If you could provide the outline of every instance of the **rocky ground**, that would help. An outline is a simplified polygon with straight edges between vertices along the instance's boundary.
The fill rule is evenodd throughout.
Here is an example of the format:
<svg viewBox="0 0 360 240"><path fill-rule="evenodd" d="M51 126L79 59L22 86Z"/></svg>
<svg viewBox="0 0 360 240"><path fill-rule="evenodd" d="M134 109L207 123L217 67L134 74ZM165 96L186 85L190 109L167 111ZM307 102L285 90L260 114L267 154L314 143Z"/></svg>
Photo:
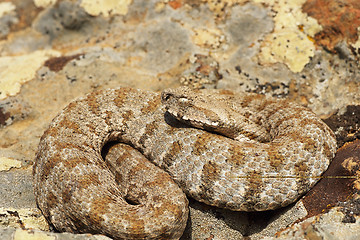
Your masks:
<svg viewBox="0 0 360 240"><path fill-rule="evenodd" d="M359 57L360 53L359 27L360 23L360 5L357 0L299 0L295 1L235 0L227 1L195 0L129 0L107 1L5 0L0 3L0 239L108 239L103 236L80 235L65 233L54 233L37 208L32 189L32 166L39 139L53 117L72 100L94 90L120 86L128 86L159 91L165 88L186 85L196 88L220 88L259 93L293 100L310 108L330 126L336 134L339 150L329 169L317 185L302 199L286 208L273 211L255 213L233 212L203 205L190 199L190 219L182 239L360 239L359 163L360 79Z"/></svg>

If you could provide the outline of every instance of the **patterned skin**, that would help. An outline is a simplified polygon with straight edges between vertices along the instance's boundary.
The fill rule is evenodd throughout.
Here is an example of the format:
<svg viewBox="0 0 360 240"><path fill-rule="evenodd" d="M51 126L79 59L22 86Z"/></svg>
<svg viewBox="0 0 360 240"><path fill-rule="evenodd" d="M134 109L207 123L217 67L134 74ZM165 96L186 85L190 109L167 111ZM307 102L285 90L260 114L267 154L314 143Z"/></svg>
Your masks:
<svg viewBox="0 0 360 240"><path fill-rule="evenodd" d="M326 170L336 151L336 142L333 132L307 108L281 99L267 98L261 95L244 93L239 94L223 90L193 90L182 88L165 90L162 94L129 88L120 88L94 92L69 104L52 122L41 138L34 167L35 193L38 205L48 220L60 231L98 233L117 239L179 239L185 227L188 213L186 197L183 193L207 204L236 211L261 211L279 208L292 203L313 186L322 172ZM101 151L104 145L115 140L132 146L112 146L107 154ZM148 160L167 172L155 168ZM106 155L104 162L101 154Z"/></svg>

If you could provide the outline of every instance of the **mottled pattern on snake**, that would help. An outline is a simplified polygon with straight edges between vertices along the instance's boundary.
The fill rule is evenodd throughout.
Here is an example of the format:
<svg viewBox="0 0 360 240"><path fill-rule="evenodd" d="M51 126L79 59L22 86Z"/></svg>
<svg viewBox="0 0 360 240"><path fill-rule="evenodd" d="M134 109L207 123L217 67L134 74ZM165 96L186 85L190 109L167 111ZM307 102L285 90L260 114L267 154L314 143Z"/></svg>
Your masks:
<svg viewBox="0 0 360 240"><path fill-rule="evenodd" d="M310 176L320 176L327 168L336 150L336 143L333 132L309 109L288 101L247 93L235 93L223 90L191 90L184 88L164 91L161 97L159 93L128 88L120 88L94 92L69 104L52 122L42 137L39 146L34 167L35 193L38 205L48 220L60 231L101 233L117 239L179 238L185 226L188 213L186 198L164 172L153 172L155 167L144 160L143 156L167 172L186 194L204 203L237 211L261 211L283 207L293 202L312 187L318 179ZM135 150L120 150L104 161L101 154L104 143L115 140L131 145ZM141 181L136 188L136 179Z"/></svg>

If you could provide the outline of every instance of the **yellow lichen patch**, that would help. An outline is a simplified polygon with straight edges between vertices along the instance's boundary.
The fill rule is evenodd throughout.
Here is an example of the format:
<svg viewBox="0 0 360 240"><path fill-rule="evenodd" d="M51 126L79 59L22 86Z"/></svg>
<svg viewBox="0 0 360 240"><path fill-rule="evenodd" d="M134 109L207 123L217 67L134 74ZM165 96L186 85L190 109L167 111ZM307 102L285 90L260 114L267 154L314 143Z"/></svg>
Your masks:
<svg viewBox="0 0 360 240"><path fill-rule="evenodd" d="M34 228L46 231L47 230L49 230L49 225L47 221L43 215L41 213L39 209L35 209L31 208L33 209L22 209L18 210L21 220L25 227L29 229L34 229Z"/></svg>
<svg viewBox="0 0 360 240"><path fill-rule="evenodd" d="M133 0L83 0L80 5L80 6L84 8L87 13L94 16L99 16L97 15L103 14L103 16L107 17L111 15L117 15L115 14L125 15L128 11L128 7L132 1Z"/></svg>
<svg viewBox="0 0 360 240"><path fill-rule="evenodd" d="M37 208L26 208L22 209L18 209L16 210L21 221L25 228L30 229L49 230L49 225L45 218L42 214L40 210Z"/></svg>
<svg viewBox="0 0 360 240"><path fill-rule="evenodd" d="M17 229L14 235L14 240L55 240L56 238L57 237L53 236L49 233L37 231L28 231L20 229Z"/></svg>
<svg viewBox="0 0 360 240"><path fill-rule="evenodd" d="M197 45L202 47L213 48L218 48L222 42L224 42L225 37L219 29L212 28L209 28L205 29L194 29L194 34L192 38L193 42Z"/></svg>
<svg viewBox="0 0 360 240"><path fill-rule="evenodd" d="M226 6L231 6L235 4L239 4L247 2L247 0L202 0L203 2L207 2L209 9L216 14L216 15L221 16L224 14L224 10Z"/></svg>
<svg viewBox="0 0 360 240"><path fill-rule="evenodd" d="M34 78L36 72L44 63L48 58L61 55L58 51L50 50L39 50L26 55L14 56L8 56L0 57L0 100L10 96L16 95L20 90L21 85L26 82Z"/></svg>
<svg viewBox="0 0 360 240"><path fill-rule="evenodd" d="M6 222L6 226L9 227L13 227L17 228L22 227L29 229L49 230L49 226L45 218L42 214L40 210L37 208L23 208L19 209L11 208L0 208L0 224Z"/></svg>
<svg viewBox="0 0 360 240"><path fill-rule="evenodd" d="M354 43L350 45L359 51L360 49L360 26L357 30L358 32L358 36L359 36L357 41Z"/></svg>
<svg viewBox="0 0 360 240"><path fill-rule="evenodd" d="M300 72L314 54L315 47L312 43L305 35L287 31L283 30L267 36L262 45L262 49L259 55L259 60L261 64L265 64L281 62L287 65L291 71L296 72Z"/></svg>
<svg viewBox="0 0 360 240"><path fill-rule="evenodd" d="M4 15L13 11L16 9L15 5L14 5L10 2L4 2L0 3L0 17L4 16Z"/></svg>
<svg viewBox="0 0 360 240"><path fill-rule="evenodd" d="M40 7L46 7L50 5L55 3L57 0L34 0L34 2L35 6Z"/></svg>
<svg viewBox="0 0 360 240"><path fill-rule="evenodd" d="M309 61L310 57L314 56L315 46L312 40L313 36L322 29L315 19L308 16L301 11L302 4L307 0L292 1L282 0L274 1L254 0L254 2L262 3L266 3L270 5L272 9L276 14L274 17L274 30L271 34L267 35L262 43L260 52L258 56L259 58L259 62L263 64L268 64L281 62L287 65L292 72L300 72Z"/></svg>
<svg viewBox="0 0 360 240"><path fill-rule="evenodd" d="M159 12L163 10L166 6L165 2L157 2L155 5L155 12Z"/></svg>
<svg viewBox="0 0 360 240"><path fill-rule="evenodd" d="M9 158L4 157L0 157L0 171L6 171L11 169L12 168L20 168L21 166L21 161Z"/></svg>

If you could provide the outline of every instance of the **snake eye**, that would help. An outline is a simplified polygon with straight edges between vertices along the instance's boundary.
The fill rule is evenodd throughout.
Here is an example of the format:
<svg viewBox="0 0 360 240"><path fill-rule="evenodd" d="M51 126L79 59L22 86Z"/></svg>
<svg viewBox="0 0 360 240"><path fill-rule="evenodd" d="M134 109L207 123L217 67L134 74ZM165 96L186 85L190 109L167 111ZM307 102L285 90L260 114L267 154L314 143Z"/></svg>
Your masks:
<svg viewBox="0 0 360 240"><path fill-rule="evenodd" d="M163 93L161 97L164 102L165 100L165 102L169 101L172 96L172 94L170 93Z"/></svg>

